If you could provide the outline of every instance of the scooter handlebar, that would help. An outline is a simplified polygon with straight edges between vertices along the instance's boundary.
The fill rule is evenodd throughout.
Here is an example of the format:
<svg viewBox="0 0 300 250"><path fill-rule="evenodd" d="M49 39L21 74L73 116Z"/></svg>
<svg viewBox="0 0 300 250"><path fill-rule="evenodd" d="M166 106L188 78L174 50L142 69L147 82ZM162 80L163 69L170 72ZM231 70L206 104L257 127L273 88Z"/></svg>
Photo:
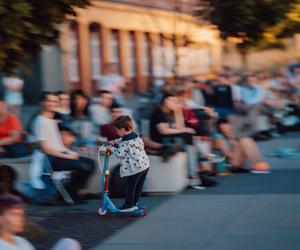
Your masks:
<svg viewBox="0 0 300 250"><path fill-rule="evenodd" d="M105 144L100 146L99 149L100 156L101 155L109 155L107 156L111 155L111 152L112 154L110 147L109 149L109 145L110 144L106 143Z"/></svg>

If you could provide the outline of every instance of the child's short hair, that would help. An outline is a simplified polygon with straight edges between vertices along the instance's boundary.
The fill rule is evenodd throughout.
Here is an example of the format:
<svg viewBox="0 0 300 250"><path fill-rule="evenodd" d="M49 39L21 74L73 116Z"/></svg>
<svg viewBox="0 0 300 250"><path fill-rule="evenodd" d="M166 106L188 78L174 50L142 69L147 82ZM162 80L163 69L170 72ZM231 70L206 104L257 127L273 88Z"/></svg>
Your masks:
<svg viewBox="0 0 300 250"><path fill-rule="evenodd" d="M8 210L11 209L15 208L19 208L24 209L25 206L23 201L22 200L22 199L17 196L13 195L0 195L0 216Z"/></svg>
<svg viewBox="0 0 300 250"><path fill-rule="evenodd" d="M115 120L113 124L116 128L121 129L125 129L127 131L133 130L133 126L134 127L132 119L129 116L125 115L121 115L123 116L120 116Z"/></svg>

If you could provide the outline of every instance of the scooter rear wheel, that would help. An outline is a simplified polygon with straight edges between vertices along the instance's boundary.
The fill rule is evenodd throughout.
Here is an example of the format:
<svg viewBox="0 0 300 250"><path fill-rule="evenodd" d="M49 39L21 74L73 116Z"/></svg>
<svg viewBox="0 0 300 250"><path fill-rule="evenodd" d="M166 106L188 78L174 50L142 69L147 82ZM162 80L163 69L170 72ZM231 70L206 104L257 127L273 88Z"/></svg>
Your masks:
<svg viewBox="0 0 300 250"><path fill-rule="evenodd" d="M98 214L101 216L105 216L108 212L109 211L105 208L104 210L101 206L98 210Z"/></svg>
<svg viewBox="0 0 300 250"><path fill-rule="evenodd" d="M147 208L141 208L142 212L143 210L142 217L145 217L148 213L149 212L145 209Z"/></svg>

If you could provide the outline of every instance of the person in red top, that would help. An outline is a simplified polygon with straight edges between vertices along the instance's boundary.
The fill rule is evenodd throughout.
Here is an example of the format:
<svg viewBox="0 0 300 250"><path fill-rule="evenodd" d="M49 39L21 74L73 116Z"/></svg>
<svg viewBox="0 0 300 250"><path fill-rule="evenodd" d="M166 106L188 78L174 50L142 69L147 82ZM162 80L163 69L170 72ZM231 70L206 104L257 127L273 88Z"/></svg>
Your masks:
<svg viewBox="0 0 300 250"><path fill-rule="evenodd" d="M7 105L4 100L0 98L0 146L3 152L1 155L3 157L12 157L10 158L22 157L30 154L30 151L27 145L23 143L22 134L23 129L20 121L17 116L8 112L7 109Z"/></svg>

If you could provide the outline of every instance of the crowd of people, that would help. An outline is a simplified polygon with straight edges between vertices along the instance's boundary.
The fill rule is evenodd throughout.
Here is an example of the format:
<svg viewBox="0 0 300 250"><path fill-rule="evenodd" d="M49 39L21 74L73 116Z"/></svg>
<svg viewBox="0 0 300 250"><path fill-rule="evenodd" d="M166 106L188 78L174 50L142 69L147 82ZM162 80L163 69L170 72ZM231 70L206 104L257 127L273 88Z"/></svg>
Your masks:
<svg viewBox="0 0 300 250"><path fill-rule="evenodd" d="M114 65L109 64L101 86L101 80L96 93L91 99L81 90L50 92L43 92L40 101L40 109L31 119L24 130L18 116L9 111L6 98L0 99L0 142L2 157L21 157L34 153L30 173L32 186L37 189L46 188L41 178L43 170L42 165L44 156L48 159L54 171L72 171L69 193L77 200L87 192L85 188L95 169L94 157L98 143L104 140L110 141L119 138L114 122L120 115L129 115L133 120L136 132L141 134L147 153L160 155L165 162L179 151L185 151L188 157L187 168L191 187L201 189L210 186L205 184L211 175L227 175L238 172L269 173L270 169L267 163L263 161L255 141L268 139L282 135L287 131L299 129L300 66L295 66L289 75L283 71L274 73L258 72L241 74L226 68L213 78L208 80L198 76L181 78L174 82L160 80L160 87L153 88L151 99L146 106L148 116L141 116L137 111L128 109L122 91L124 87L124 80L114 70ZM147 120L148 124L146 129L142 126ZM209 146L203 151L204 143ZM4 84L8 85L8 79Z"/></svg>
<svg viewBox="0 0 300 250"><path fill-rule="evenodd" d="M19 91L23 83L17 80L12 85L7 78L4 83L8 88L8 94L0 100L0 139L1 157L15 158L33 155L29 170L31 187L44 193L47 189L43 176L45 158L49 163L54 171L68 171L72 173L66 188L76 203L81 203L88 194L87 185L91 176L95 170L95 156L99 142L116 140L120 137L120 127L116 127L120 117L130 117L130 134L125 126L125 138L128 134L135 136L129 140L140 138L148 155L160 155L163 161L167 162L172 156L181 151L187 154L187 170L190 188L203 189L218 184L210 177L216 175L230 175L236 173L269 173L272 168L264 161L256 144L257 140L268 140L274 137L278 137L291 130L300 130L300 66L296 66L290 71L280 71L272 73L262 71L243 74L226 69L209 80L199 76L182 78L171 81L160 79L159 88L154 83L151 96L146 104L132 111L128 108L122 92L125 87L123 78L114 72L114 65L107 65L107 73L100 82L95 96L89 97L81 90L50 92L42 92L38 112L32 116L25 130L21 123L18 108L7 101L14 91ZM128 210L137 200L133 197L127 197L124 207ZM22 209L22 203L14 198L8 197L9 202ZM141 168L143 174L143 184L149 167ZM30 249L27 243L16 237L15 242L25 245ZM1 206L0 217L10 207ZM135 195L140 196L142 184ZM15 84L21 85L15 89L10 86Z"/></svg>

